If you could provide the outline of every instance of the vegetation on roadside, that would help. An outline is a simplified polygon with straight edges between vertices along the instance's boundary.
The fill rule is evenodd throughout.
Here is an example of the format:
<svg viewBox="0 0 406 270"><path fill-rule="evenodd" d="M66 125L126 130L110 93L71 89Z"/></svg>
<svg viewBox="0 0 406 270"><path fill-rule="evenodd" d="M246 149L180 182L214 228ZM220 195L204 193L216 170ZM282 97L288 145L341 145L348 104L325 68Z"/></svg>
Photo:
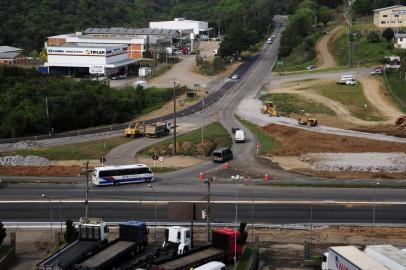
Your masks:
<svg viewBox="0 0 406 270"><path fill-rule="evenodd" d="M405 72L387 72L385 75L385 84L391 96L394 101L398 106L400 110L406 113L406 93L405 89L406 81Z"/></svg>
<svg viewBox="0 0 406 270"><path fill-rule="evenodd" d="M238 117L236 118L247 128L252 132L253 132L259 141L260 146L259 153L259 154L263 154L270 153L280 148L280 144L278 140L277 140L268 133L266 132L260 127L246 120L245 120Z"/></svg>
<svg viewBox="0 0 406 270"><path fill-rule="evenodd" d="M3 223L1 221L0 224L0 246L1 246L7 234L6 232L6 228L5 228ZM0 258L2 257L1 255L1 251L0 254Z"/></svg>
<svg viewBox="0 0 406 270"><path fill-rule="evenodd" d="M4 152L0 154L1 156L16 155L20 155L24 156L31 155L40 156L46 158L50 160L80 160L95 159L99 159L107 154L111 150L116 147L120 145L131 141L132 139L123 136L121 137L117 137L94 141L72 144L49 147L45 147L28 149L23 149L10 152Z"/></svg>
<svg viewBox="0 0 406 270"><path fill-rule="evenodd" d="M313 89L318 93L326 97L337 101L341 103L357 118L369 121L379 121L383 119L377 110L366 98L363 93L362 86L360 82L357 86L347 85L338 85L334 82L324 83L325 84L312 85L312 89Z"/></svg>
<svg viewBox="0 0 406 270"><path fill-rule="evenodd" d="M201 156L210 156L213 150L220 147L231 147L232 143L231 137L225 128L218 122L215 122L204 127L204 139L202 143L202 133L201 129L198 129L183 135L177 136L176 150L178 155ZM140 155L151 156L154 154L165 156L169 156L172 154L173 144L173 139L167 139L165 141L149 146L137 153Z"/></svg>
<svg viewBox="0 0 406 270"><path fill-rule="evenodd" d="M307 113L320 113L330 115L335 115L334 111L324 105L302 97L298 95L283 93L276 93L274 94L268 94L261 97L261 100L272 100L277 107L279 112L282 116L288 116L291 114L301 114L303 111Z"/></svg>
<svg viewBox="0 0 406 270"><path fill-rule="evenodd" d="M225 67L225 60L223 57L215 56L213 60L211 61L206 60L206 59L199 54L197 54L195 60L196 60L196 64L199 72L203 74L203 75L212 76L216 75L224 71Z"/></svg>
<svg viewBox="0 0 406 270"><path fill-rule="evenodd" d="M0 138L17 137L41 134L45 134L51 131L60 132L128 121L135 116L155 109L173 98L173 89L149 88L146 92L140 87L126 87L117 91L101 83L88 80L76 81L70 78L40 75L35 70L23 69L15 67L0 66ZM186 87L181 87L176 93L180 95L186 92Z"/></svg>

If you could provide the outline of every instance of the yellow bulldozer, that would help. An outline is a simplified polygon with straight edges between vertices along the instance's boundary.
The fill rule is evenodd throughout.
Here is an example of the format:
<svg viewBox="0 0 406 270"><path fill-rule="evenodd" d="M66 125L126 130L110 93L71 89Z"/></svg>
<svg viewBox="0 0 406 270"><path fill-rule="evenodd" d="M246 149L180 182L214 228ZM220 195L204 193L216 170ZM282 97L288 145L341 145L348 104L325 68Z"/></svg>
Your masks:
<svg viewBox="0 0 406 270"><path fill-rule="evenodd" d="M134 123L130 123L126 129L124 130L125 136L130 137L135 137L138 135L143 135L145 130L145 126L144 123L140 122L136 122Z"/></svg>
<svg viewBox="0 0 406 270"><path fill-rule="evenodd" d="M269 116L279 117L279 112L275 104L271 101L264 101L263 106L261 108L261 113L265 114L269 114Z"/></svg>
<svg viewBox="0 0 406 270"><path fill-rule="evenodd" d="M311 114L307 113L306 112L303 116L303 117L298 118L298 124L300 125L317 126L318 124L318 123L317 119L311 116Z"/></svg>

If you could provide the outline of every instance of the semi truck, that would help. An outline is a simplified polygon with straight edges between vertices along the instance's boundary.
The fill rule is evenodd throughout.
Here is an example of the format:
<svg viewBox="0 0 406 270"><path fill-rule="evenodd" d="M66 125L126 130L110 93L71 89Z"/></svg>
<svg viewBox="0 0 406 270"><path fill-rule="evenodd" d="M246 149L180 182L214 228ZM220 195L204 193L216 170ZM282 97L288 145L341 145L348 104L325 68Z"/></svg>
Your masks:
<svg viewBox="0 0 406 270"><path fill-rule="evenodd" d="M107 244L108 238L108 228L105 222L99 218L81 218L78 227L79 235L79 239L65 246L37 264L37 270L59 270L70 269L77 263L89 256L89 254L96 252Z"/></svg>
<svg viewBox="0 0 406 270"><path fill-rule="evenodd" d="M171 226L173 227L166 228L165 231L165 240L162 245L163 250L164 249L169 249L176 250L177 255L178 254L182 254L186 253L191 250L192 246L191 245L192 241L191 240L191 232L189 228L178 226Z"/></svg>
<svg viewBox="0 0 406 270"><path fill-rule="evenodd" d="M322 265L321 269L324 270L389 270L385 266L371 258L365 253L360 250L354 246L336 246L334 247L329 247L327 252L323 256Z"/></svg>
<svg viewBox="0 0 406 270"><path fill-rule="evenodd" d="M119 224L119 238L110 243L101 250L75 266L75 269L80 270L96 270L113 269L120 261L124 261L137 255L144 251L148 244L148 235L146 225L144 222L136 221L129 221L124 223Z"/></svg>
<svg viewBox="0 0 406 270"><path fill-rule="evenodd" d="M242 251L242 245L240 242L240 232L229 228L220 228L212 231L212 240L211 244L200 248L193 249L187 253L173 256L169 258L163 257L154 260L152 264L152 270L188 270L191 268L197 267L206 263L213 261L230 261L235 257L240 258Z"/></svg>
<svg viewBox="0 0 406 270"><path fill-rule="evenodd" d="M135 137L139 135L143 136L144 135L148 137L160 137L164 136L169 135L170 131L170 129L173 125L172 122L158 122L150 124L145 124L141 122L136 122L128 125L128 126L124 131L125 136L128 137Z"/></svg>

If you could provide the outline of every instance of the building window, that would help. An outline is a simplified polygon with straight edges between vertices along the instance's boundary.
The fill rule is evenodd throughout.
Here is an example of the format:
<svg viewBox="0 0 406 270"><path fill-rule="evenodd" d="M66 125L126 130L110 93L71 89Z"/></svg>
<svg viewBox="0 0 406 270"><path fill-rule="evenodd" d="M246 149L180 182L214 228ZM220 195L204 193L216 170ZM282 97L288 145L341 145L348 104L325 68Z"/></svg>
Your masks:
<svg viewBox="0 0 406 270"><path fill-rule="evenodd" d="M383 15L384 18L385 16L385 18L389 16L387 15Z"/></svg>
<svg viewBox="0 0 406 270"><path fill-rule="evenodd" d="M381 21L381 24L386 24L386 21Z"/></svg>
<svg viewBox="0 0 406 270"><path fill-rule="evenodd" d="M399 15L394 15L394 17L399 17Z"/></svg>

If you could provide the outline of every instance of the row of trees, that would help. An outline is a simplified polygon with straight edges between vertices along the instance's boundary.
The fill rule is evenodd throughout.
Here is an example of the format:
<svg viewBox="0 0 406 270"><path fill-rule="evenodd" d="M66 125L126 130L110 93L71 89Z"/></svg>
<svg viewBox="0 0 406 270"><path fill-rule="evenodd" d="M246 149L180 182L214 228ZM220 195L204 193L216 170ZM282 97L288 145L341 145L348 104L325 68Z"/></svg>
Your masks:
<svg viewBox="0 0 406 270"><path fill-rule="evenodd" d="M140 113L147 107L154 107L172 99L172 89L149 89L145 91L140 87L134 88L130 87L117 91L101 83L86 80L76 81L69 78L39 75L35 70L31 70L2 66L0 70L0 138L16 137L47 133L52 129L57 132L80 129L95 126L123 122Z"/></svg>
<svg viewBox="0 0 406 270"><path fill-rule="evenodd" d="M315 43L314 39L310 34L315 32L317 22L321 22L326 25L332 18L333 12L332 8L321 4L316 1L310 0L302 0L299 4L294 14L290 16L288 25L283 33L281 40L280 55L281 57L288 56L294 48L302 44L310 50L314 50ZM335 1L334 2L330 2L331 6L341 4L341 2Z"/></svg>

